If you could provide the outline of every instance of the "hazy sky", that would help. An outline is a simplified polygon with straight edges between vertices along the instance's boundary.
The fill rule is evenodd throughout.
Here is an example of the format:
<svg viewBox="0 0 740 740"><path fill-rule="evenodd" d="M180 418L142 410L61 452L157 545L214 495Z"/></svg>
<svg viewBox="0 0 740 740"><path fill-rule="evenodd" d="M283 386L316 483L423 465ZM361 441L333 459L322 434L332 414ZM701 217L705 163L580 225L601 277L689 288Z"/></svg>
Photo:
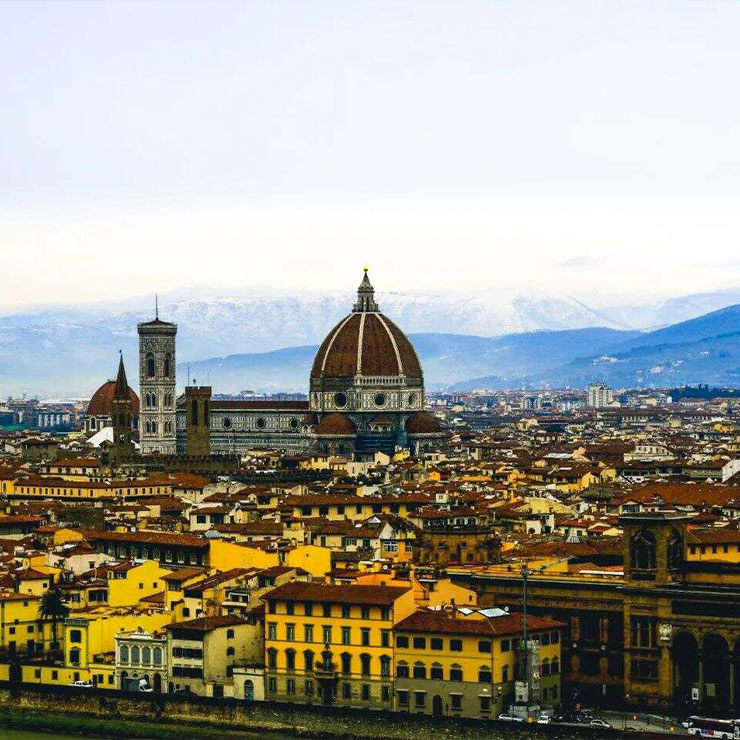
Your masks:
<svg viewBox="0 0 740 740"><path fill-rule="evenodd" d="M379 289L500 288L589 294L694 292L740 284L740 95L740 2L553 2L430 2L40 2L0 3L0 258L4 275L0 304L121 297L196 284L234 288L258 284L307 289L353 287L366 260Z"/></svg>

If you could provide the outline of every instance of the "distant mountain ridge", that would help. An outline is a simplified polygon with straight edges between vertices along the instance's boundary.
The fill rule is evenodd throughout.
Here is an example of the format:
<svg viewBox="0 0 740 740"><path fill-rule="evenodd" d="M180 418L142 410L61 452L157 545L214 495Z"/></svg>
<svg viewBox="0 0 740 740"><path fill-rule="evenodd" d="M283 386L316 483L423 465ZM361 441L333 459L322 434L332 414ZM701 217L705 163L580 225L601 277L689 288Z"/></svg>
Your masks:
<svg viewBox="0 0 740 740"><path fill-rule="evenodd" d="M691 382L736 383L733 329L738 326L736 305L696 317L696 310L740 296L740 289L675 298L649 305L593 309L579 299L551 294L492 291L463 295L452 293L377 293L381 309L412 337L421 357L429 388L467 387L490 383L492 388L536 384L581 385L598 378L617 385ZM212 289L184 290L160 300L160 315L178 323L179 381L184 384L189 361L191 376L212 384L216 391L259 390L306 390L309 368L314 348L349 309L354 299L354 293L285 292L260 287L227 296ZM115 373L118 350L123 350L131 384L137 384L137 322L151 318L153 300L141 298L109 304L28 307L0 318L0 394L88 395ZM668 310L683 322L648 332L637 331L663 320Z"/></svg>

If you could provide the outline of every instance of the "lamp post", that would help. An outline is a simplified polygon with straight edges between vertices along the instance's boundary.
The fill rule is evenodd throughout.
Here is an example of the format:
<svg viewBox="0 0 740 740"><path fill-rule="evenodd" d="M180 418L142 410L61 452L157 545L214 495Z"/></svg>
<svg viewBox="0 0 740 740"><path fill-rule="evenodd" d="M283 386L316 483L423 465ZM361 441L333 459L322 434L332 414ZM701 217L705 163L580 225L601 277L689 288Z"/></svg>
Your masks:
<svg viewBox="0 0 740 740"><path fill-rule="evenodd" d="M629 693L625 694L625 703L623 719L623 730L626 730L627 714L628 711Z"/></svg>

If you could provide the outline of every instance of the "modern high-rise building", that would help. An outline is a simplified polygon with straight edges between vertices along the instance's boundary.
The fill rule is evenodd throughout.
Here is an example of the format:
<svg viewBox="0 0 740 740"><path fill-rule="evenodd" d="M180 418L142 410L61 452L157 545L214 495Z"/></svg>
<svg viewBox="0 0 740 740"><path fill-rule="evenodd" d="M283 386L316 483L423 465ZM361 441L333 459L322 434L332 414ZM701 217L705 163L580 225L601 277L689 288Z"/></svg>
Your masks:
<svg viewBox="0 0 740 740"><path fill-rule="evenodd" d="M145 455L154 453L165 454L176 454L176 353L175 355L177 325L160 320L158 314L153 321L138 324L139 349L140 397L140 437L141 453Z"/></svg>
<svg viewBox="0 0 740 740"><path fill-rule="evenodd" d="M608 406L613 403L613 391L604 383L591 383L588 388L588 406L591 407L598 408Z"/></svg>

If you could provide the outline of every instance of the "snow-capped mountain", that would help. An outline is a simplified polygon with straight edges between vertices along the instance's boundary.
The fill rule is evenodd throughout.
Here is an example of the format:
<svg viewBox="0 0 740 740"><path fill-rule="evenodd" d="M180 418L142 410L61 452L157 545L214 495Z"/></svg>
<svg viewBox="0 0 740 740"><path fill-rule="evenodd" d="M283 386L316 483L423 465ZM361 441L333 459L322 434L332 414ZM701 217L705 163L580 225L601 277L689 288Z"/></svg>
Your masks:
<svg viewBox="0 0 740 740"><path fill-rule="evenodd" d="M115 372L119 347L123 350L132 383L137 382L137 323L152 318L154 301L149 297L114 303L29 307L0 317L0 394L87 395ZM676 298L657 303L596 309L576 298L565 295L494 290L469 294L450 292L407 293L379 291L376 295L382 311L409 334L429 333L490 338L517 333L602 327L617 330L644 329L693 317L707 310L732 303L740 291L729 291ZM160 298L160 317L178 323L178 361L184 363L241 354L267 353L281 349L316 345L351 308L356 296L350 292L305 292L254 288L241 291L218 291L214 289L188 289ZM427 359L429 384L446 383L491 373L500 374L494 353L486 356L491 367L484 367L450 344L451 339L437 340ZM261 390L258 383L246 376L237 385ZM516 367L517 374L527 375L527 367ZM275 389L279 373L268 386ZM510 378L513 367L503 375Z"/></svg>

